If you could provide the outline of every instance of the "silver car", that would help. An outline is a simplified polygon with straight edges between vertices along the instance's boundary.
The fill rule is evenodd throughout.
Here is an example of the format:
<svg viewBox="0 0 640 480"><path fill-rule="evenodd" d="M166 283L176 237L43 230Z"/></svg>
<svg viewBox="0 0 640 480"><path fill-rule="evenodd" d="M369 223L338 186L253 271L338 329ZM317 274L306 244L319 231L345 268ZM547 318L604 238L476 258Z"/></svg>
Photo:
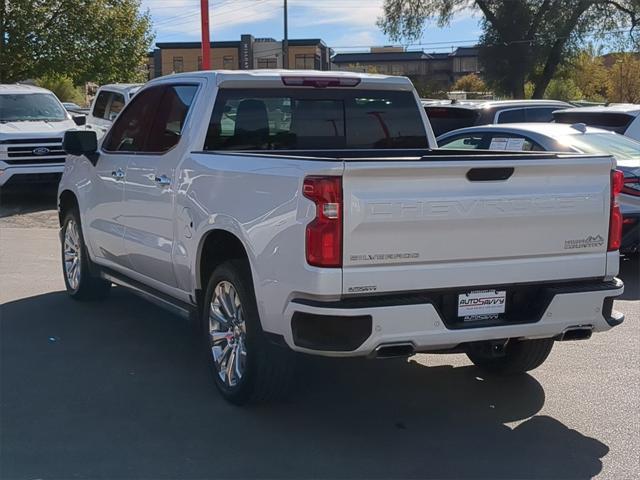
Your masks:
<svg viewBox="0 0 640 480"><path fill-rule="evenodd" d="M640 143L627 137L606 130L590 127L583 124L531 123L489 125L465 128L449 132L438 137L437 141L440 148L461 150L476 149L524 151L549 151L583 153L608 153L615 157L620 170L624 172L625 180L623 192L619 197L619 201L623 215L623 236L621 252L631 253L640 251Z"/></svg>

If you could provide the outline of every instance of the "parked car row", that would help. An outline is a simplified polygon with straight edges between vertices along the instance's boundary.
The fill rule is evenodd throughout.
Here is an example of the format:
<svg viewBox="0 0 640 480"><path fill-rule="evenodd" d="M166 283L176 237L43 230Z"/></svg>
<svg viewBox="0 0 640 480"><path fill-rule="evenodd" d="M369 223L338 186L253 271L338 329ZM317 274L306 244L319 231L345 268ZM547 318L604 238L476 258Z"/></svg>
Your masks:
<svg viewBox="0 0 640 480"><path fill-rule="evenodd" d="M524 100L472 101L457 101L423 102L424 107L435 135L441 135L452 130L478 125L508 123L535 122L549 122L553 120L553 112L560 109L569 108L573 106L566 102L550 100Z"/></svg>

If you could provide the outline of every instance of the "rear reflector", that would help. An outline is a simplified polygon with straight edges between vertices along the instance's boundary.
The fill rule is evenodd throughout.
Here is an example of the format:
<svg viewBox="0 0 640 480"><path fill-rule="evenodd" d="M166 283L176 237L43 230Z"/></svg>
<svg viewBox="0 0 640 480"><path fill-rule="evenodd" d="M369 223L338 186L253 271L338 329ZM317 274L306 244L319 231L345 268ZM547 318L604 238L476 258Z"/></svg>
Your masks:
<svg viewBox="0 0 640 480"><path fill-rule="evenodd" d="M316 206L316 215L313 221L306 226L306 241L305 245L307 264L314 266L329 268L338 268L342 266L342 181L341 177L331 176L324 177L318 176L312 176L304 178L303 189L303 195L314 202Z"/></svg>
<svg viewBox="0 0 640 480"><path fill-rule="evenodd" d="M617 199L617 197L622 191L624 184L624 177L623 172L614 169L611 173L611 186L610 219L608 245L608 251L614 251L619 250L621 243L623 219Z"/></svg>
<svg viewBox="0 0 640 480"><path fill-rule="evenodd" d="M316 88L339 87L354 87L361 83L361 79L356 77L322 77L300 76L282 76L283 85L290 86L312 87Z"/></svg>

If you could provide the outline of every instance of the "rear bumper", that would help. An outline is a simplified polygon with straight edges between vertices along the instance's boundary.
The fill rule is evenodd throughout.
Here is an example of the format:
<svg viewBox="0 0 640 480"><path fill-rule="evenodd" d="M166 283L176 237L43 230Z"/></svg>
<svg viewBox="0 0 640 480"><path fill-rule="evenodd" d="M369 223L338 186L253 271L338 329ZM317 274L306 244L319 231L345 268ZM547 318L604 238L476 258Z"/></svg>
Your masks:
<svg viewBox="0 0 640 480"><path fill-rule="evenodd" d="M429 299L430 292L402 295L351 298L335 302L323 302L304 300L293 300L284 312L288 327L284 335L285 341L292 350L327 356L367 356L382 345L395 344L411 344L417 352L451 349L465 343L509 338L534 339L560 336L566 331L579 327L598 332L606 331L621 323L624 317L612 309L613 299L623 293L624 287L620 279L609 281L577 282L544 286L544 305L526 323L513 319L497 322L490 326L474 323L454 325L442 311L442 302Z"/></svg>
<svg viewBox="0 0 640 480"><path fill-rule="evenodd" d="M64 163L60 164L54 164L39 166L3 166L0 163L0 187L8 186L8 184L14 184L23 183L27 184L38 183L54 183L60 179L65 167Z"/></svg>

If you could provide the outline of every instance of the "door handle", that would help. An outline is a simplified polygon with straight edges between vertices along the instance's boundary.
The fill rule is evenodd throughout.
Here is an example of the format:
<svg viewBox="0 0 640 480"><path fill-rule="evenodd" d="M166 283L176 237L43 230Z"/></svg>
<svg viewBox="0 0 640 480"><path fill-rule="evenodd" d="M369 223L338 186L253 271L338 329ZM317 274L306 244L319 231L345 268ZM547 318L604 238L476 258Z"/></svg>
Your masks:
<svg viewBox="0 0 640 480"><path fill-rule="evenodd" d="M165 175L164 174L159 176L155 176L155 181L157 185L158 186L162 187L169 186L171 183L171 179Z"/></svg>
<svg viewBox="0 0 640 480"><path fill-rule="evenodd" d="M473 168L468 171L466 175L467 179L472 182L493 181L503 181L508 179L514 174L514 167L507 167L505 168Z"/></svg>
<svg viewBox="0 0 640 480"><path fill-rule="evenodd" d="M125 173L123 169L121 168L117 168L117 169L111 172L111 176L117 180L120 180L124 178L125 177Z"/></svg>

